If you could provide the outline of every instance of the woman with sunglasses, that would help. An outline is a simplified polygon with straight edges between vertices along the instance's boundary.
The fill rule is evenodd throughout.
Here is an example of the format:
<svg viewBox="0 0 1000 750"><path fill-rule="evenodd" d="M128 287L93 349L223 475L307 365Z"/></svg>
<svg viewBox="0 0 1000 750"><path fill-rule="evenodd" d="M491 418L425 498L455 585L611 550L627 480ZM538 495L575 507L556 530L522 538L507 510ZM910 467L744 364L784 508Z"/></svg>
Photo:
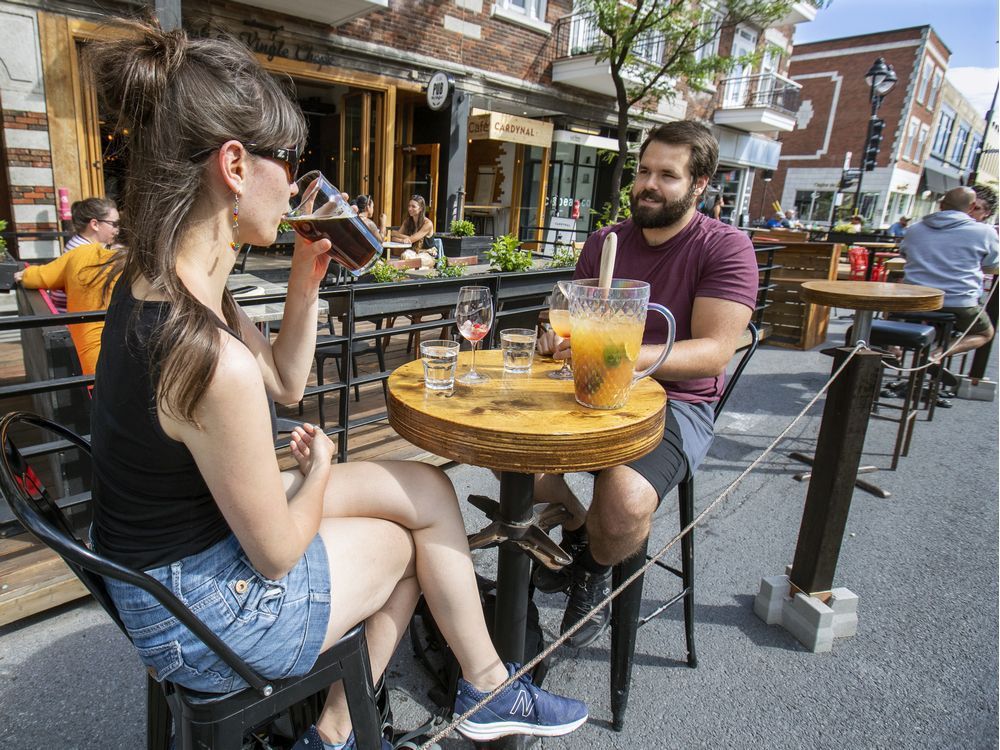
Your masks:
<svg viewBox="0 0 1000 750"><path fill-rule="evenodd" d="M464 671L455 708L463 710L508 678L486 629L455 490L442 472L418 461L333 464L333 445L324 432L309 425L296 429L290 444L298 469L281 473L275 457L267 397L289 404L301 398L314 356L319 285L328 267L330 242L296 239L281 330L273 343L259 333L225 288L240 243L269 245L294 193L295 146L301 147L307 132L302 112L246 48L228 40L188 37L133 22L130 37L88 44L89 62L106 111L130 132L122 234L130 251L110 304L97 371L92 430L95 475L93 541L101 553L163 581L260 673L271 678L301 675L356 622L365 621L373 672L381 675L404 631L421 590ZM243 687L242 680L141 590L109 579L108 589L141 657L157 676L200 691L222 693ZM512 733L558 735L577 729L588 716L582 703L550 695L523 678L460 726L461 733L484 740ZM298 750L354 746L343 688L333 685L321 716L294 747Z"/></svg>

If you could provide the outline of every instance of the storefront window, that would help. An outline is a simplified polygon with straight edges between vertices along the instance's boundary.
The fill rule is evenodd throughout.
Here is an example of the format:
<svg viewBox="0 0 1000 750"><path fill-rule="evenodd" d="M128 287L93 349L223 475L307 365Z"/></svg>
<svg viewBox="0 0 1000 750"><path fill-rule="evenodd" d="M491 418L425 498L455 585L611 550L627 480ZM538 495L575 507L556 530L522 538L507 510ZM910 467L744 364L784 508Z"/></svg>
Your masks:
<svg viewBox="0 0 1000 750"><path fill-rule="evenodd" d="M796 192L794 203L796 214L800 221L807 225L830 222L834 201L835 192L831 191L804 191L800 190Z"/></svg>
<svg viewBox="0 0 1000 750"><path fill-rule="evenodd" d="M599 167L598 150L593 147L560 142L554 144L549 176L548 195L545 204L545 226L553 230L548 233L547 241L581 241L595 228L596 218L594 213L597 183L599 179Z"/></svg>

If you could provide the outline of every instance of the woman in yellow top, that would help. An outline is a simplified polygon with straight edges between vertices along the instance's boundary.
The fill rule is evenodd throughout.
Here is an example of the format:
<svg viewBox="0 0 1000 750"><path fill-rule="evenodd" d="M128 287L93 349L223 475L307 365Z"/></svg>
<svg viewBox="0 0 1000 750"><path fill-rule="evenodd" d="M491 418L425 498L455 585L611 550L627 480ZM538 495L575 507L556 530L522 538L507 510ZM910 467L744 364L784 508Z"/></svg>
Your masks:
<svg viewBox="0 0 1000 750"><path fill-rule="evenodd" d="M120 267L105 265L116 253L99 243L94 242L75 247L48 264L37 266L28 266L15 274L15 279L28 289L64 289L67 296L67 312L71 313L106 309L112 288L120 272ZM68 328L82 368L82 374L94 374L99 353L104 321L70 324Z"/></svg>

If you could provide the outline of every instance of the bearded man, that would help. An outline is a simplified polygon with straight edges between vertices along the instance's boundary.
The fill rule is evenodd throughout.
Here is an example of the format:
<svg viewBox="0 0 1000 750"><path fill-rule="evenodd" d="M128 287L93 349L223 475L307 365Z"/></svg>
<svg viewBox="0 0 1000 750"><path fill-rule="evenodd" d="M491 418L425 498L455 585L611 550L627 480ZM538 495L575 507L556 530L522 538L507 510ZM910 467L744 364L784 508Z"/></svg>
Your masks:
<svg viewBox="0 0 1000 750"><path fill-rule="evenodd" d="M610 231L619 236L614 278L648 281L651 300L669 308L677 321L676 342L666 361L653 375L668 392L669 402L663 441L653 452L634 462L597 472L590 509L585 510L560 474L536 476L536 500L563 503L574 517L563 525L562 547L573 557L573 563L557 573L538 567L534 577L536 587L546 591L566 590L570 597L562 623L563 633L610 592L611 566L635 554L649 534L652 518L662 499L702 462L713 439L713 405L722 393L726 366L732 358L757 302L758 272L753 246L745 233L695 211L718 165L718 143L706 126L690 121L677 121L653 130L641 147L630 203L631 219L596 232L587 240L575 271L575 278L597 278L604 239ZM637 368L649 367L658 357L666 340L666 324L661 315L648 318ZM584 646L596 639L607 627L611 615L607 606L570 639L571 645ZM538 341L540 350L565 359L570 345L549 332Z"/></svg>

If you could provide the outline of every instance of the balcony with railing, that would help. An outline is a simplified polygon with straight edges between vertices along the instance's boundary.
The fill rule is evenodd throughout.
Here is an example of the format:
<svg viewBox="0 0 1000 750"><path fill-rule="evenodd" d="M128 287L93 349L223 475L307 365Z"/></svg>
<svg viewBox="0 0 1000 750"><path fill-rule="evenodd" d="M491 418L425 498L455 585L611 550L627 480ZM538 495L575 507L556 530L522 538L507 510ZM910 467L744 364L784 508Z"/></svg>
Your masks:
<svg viewBox="0 0 1000 750"><path fill-rule="evenodd" d="M552 71L553 81L603 95L615 96L609 61L597 61L598 54L604 45L604 37L597 25L593 13L576 13L560 19L555 25L555 58ZM665 44L661 34L647 33L637 38L632 50L635 57L650 64L659 64L663 59ZM622 74L627 79L636 79L626 67Z"/></svg>
<svg viewBox="0 0 1000 750"><path fill-rule="evenodd" d="M821 0L800 0L800 1L792 3L786 15L775 24L776 26L791 25L813 21L817 14L818 10L826 4Z"/></svg>
<svg viewBox="0 0 1000 750"><path fill-rule="evenodd" d="M735 77L722 80L718 88L713 119L715 123L750 132L775 131L789 132L793 129L801 98L801 85L776 73L761 73Z"/></svg>

